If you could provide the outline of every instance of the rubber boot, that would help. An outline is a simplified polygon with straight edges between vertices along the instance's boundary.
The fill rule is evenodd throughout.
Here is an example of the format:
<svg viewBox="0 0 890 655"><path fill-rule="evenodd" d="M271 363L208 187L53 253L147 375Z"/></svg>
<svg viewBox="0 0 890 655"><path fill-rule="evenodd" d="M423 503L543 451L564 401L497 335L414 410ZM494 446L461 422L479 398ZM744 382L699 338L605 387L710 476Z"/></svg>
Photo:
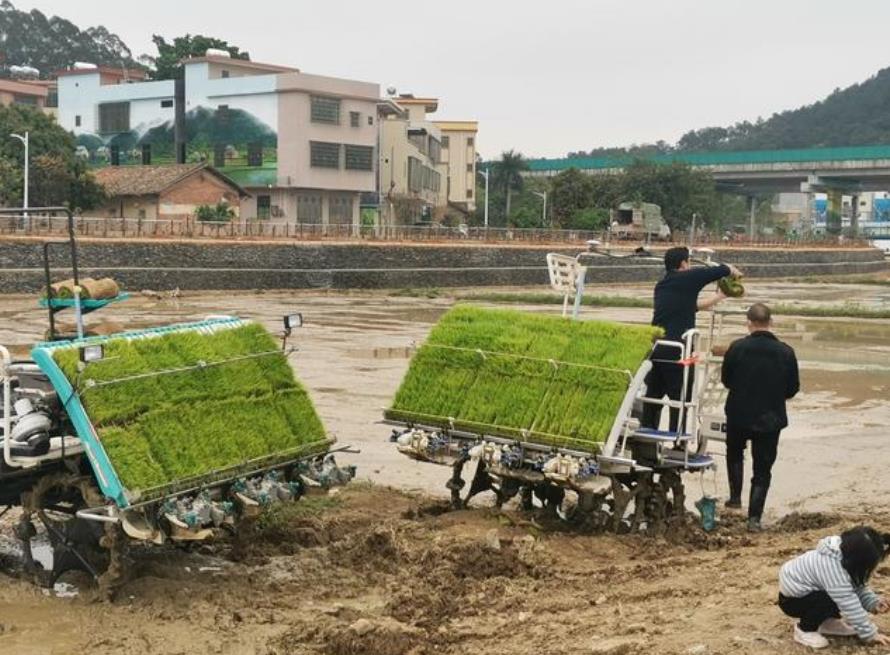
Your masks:
<svg viewBox="0 0 890 655"><path fill-rule="evenodd" d="M733 509L739 509L742 507L741 498L743 484L744 470L744 458L737 461L733 461L727 460L727 474L730 492L730 496L724 505L728 508Z"/></svg>
<svg viewBox="0 0 890 655"><path fill-rule="evenodd" d="M759 531L761 528L761 520L769 487L757 484L751 486L749 502L748 521L748 527L749 531Z"/></svg>

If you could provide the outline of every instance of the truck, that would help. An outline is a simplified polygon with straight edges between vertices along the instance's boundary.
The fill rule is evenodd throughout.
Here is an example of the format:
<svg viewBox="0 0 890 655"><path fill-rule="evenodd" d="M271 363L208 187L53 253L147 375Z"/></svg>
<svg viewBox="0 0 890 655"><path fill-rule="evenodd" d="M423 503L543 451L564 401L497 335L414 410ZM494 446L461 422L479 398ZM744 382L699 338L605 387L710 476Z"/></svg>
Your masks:
<svg viewBox="0 0 890 655"><path fill-rule="evenodd" d="M619 239L644 239L648 242L653 238L664 241L669 240L672 232L662 217L660 205L652 203L628 201L619 204L617 208L610 211L611 234Z"/></svg>

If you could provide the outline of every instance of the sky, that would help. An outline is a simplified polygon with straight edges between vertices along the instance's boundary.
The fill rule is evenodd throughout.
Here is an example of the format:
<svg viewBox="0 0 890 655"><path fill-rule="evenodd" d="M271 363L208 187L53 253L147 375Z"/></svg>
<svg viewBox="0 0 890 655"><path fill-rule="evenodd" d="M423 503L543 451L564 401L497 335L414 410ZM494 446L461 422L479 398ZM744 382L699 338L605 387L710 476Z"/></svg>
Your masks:
<svg viewBox="0 0 890 655"><path fill-rule="evenodd" d="M135 54L153 53L152 33L171 38L188 32L220 37L248 51L254 61L296 66L306 72L376 82L385 88L440 98L436 120L479 120L478 148L483 157L492 158L511 148L528 156L565 156L569 151L677 139L688 130L749 120L816 101L835 90L866 79L890 63L887 26L890 22L890 0L604 0L473 0L406 1L206 0L12 0L17 8L64 16L82 28L101 24L119 35Z"/></svg>

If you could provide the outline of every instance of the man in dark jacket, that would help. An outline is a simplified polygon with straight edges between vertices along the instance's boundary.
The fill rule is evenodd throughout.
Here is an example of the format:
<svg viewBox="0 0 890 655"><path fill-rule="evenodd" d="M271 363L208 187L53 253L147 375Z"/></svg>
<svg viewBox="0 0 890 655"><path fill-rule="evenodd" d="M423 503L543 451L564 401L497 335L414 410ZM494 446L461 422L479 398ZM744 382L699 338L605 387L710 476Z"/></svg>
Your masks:
<svg viewBox="0 0 890 655"><path fill-rule="evenodd" d="M748 525L750 530L758 531L771 479L771 469L775 461L780 431L787 426L786 400L795 396L799 390L799 371L794 349L780 341L770 330L772 314L766 305L756 302L747 311L748 336L733 342L725 354L721 370L722 383L729 391L725 407L727 422L726 460L730 491L727 507L740 509L744 470L744 452L748 439L752 443L753 473L749 498Z"/></svg>
<svg viewBox="0 0 890 655"><path fill-rule="evenodd" d="M664 256L666 274L655 286L652 325L663 328L666 340L682 342L684 333L695 326L696 311L710 308L725 297L719 292L707 299L699 300L699 294L705 286L726 276L740 273L735 267L723 264L716 266L691 268L689 248L675 247L667 250ZM660 400L665 394L672 400L679 400L683 395L684 366L679 362L681 355L678 349L659 346L654 349L652 356L653 367L645 381L647 389L646 397ZM641 424L645 428L658 429L661 415L662 405L645 402ZM671 407L669 429L673 432L678 430L679 410ZM694 368L690 367L685 397L689 401L694 375Z"/></svg>

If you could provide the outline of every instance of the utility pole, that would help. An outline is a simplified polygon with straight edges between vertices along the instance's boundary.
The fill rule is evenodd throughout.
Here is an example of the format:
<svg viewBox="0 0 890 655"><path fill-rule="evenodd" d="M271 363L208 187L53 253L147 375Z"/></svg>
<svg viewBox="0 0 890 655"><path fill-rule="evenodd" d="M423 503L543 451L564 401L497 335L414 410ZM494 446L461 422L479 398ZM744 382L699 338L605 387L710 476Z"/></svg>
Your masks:
<svg viewBox="0 0 890 655"><path fill-rule="evenodd" d="M25 210L29 207L29 132L25 131L23 135L13 133L10 136L22 142L24 146L24 179L23 202L23 206ZM27 211L25 211L24 216L25 228L29 227L29 217Z"/></svg>

